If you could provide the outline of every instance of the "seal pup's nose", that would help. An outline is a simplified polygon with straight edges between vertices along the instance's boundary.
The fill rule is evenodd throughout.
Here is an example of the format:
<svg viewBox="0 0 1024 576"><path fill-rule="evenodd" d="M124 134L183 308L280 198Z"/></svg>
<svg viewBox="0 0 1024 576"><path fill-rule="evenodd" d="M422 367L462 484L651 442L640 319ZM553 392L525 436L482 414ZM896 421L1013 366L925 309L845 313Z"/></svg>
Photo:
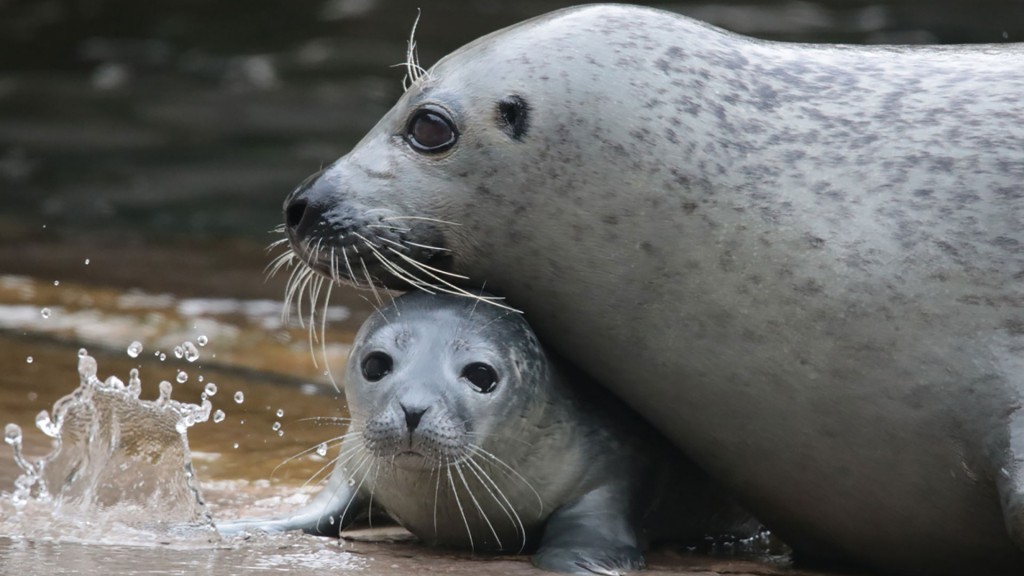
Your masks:
<svg viewBox="0 0 1024 576"><path fill-rule="evenodd" d="M405 414L405 419L407 424L407 428L410 434L417 428L423 416L430 407L408 407L403 404L400 404Z"/></svg>

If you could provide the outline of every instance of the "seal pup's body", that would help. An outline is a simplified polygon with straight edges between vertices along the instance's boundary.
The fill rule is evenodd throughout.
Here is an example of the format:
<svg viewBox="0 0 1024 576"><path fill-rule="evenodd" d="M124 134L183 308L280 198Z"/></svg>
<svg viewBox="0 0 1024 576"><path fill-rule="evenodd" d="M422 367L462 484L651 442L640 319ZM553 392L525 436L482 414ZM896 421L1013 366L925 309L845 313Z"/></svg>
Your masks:
<svg viewBox="0 0 1024 576"><path fill-rule="evenodd" d="M802 555L861 562L885 572L938 575L1024 574L1024 46L870 47L789 44L748 39L665 11L603 4L558 11L481 38L443 59L413 86L355 149L294 192L285 208L292 248L318 271L365 287L368 281L393 287L483 285L523 312L544 342L637 409Z"/></svg>
<svg viewBox="0 0 1024 576"><path fill-rule="evenodd" d="M622 408L612 408L595 385L582 386L570 372L550 361L521 315L463 298L411 293L381 308L358 332L345 373L345 389L352 420L326 487L307 505L286 517L244 520L217 524L222 533L300 529L317 534L334 534L373 507L382 509L427 544L500 552L535 550L534 563L544 569L581 574L611 574L643 567L642 549L647 541L699 541L707 535L751 536L759 525L721 493L670 444Z"/></svg>

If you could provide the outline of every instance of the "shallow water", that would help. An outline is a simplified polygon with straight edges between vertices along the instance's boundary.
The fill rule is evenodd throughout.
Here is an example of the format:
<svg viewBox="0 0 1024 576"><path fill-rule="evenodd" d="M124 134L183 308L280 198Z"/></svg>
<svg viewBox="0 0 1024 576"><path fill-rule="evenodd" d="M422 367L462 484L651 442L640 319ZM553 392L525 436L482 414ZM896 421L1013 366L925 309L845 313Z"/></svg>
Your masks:
<svg viewBox="0 0 1024 576"><path fill-rule="evenodd" d="M159 380L176 381L180 369L189 377L175 387L175 397L196 402L206 382L218 384L213 407L227 412L224 422L199 424L188 434L196 473L215 518L288 509L314 489L301 484L324 463L312 454L277 469L277 464L336 433L304 417L342 415L343 405L320 367L313 366L306 329L278 320L285 276L263 281L268 230L279 223L281 199L304 177L350 148L399 95L401 72L390 67L404 58L406 37L420 2L405 0L226 0L212 3L35 0L0 4L0 424L16 421L25 431L25 452L38 458L50 450L49 440L33 426L36 414L77 386L76 351L84 346L98 359L102 376L141 368L145 397L154 398ZM517 574L534 573L523 558L485 558L421 548L393 530L369 531L354 543L288 535L242 542L190 542L154 536L131 544L96 533L90 538L0 530L0 571L4 574L310 574L343 569L375 575L424 572ZM769 1L759 2L672 2L659 4L750 35L800 41L889 42L995 42L1024 40L1024 3L1014 0ZM425 64L484 32L569 3L544 0L517 2L442 0L425 5L417 36ZM793 573L782 560L763 557L755 562L663 551L651 556L652 569L668 573ZM336 291L327 335L329 364L340 368L356 328L372 308L362 295ZM196 364L174 358L173 347L205 334L210 340ZM18 472L6 446L0 446L0 491L10 491ZM125 352L134 339L143 342L143 353L134 359Z"/></svg>

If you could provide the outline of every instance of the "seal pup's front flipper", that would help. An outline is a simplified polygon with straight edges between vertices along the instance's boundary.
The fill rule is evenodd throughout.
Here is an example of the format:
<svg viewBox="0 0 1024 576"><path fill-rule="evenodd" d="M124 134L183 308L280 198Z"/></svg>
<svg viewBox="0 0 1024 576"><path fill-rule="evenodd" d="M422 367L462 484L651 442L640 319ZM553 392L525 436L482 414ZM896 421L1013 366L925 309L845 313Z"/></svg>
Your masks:
<svg viewBox="0 0 1024 576"><path fill-rule="evenodd" d="M534 565L545 570L590 576L595 574L611 576L643 569L645 564L643 554L638 544L637 533L629 514L628 490L625 486L605 485L587 493L575 501L564 506L551 515L546 525L539 549L532 558Z"/></svg>
<svg viewBox="0 0 1024 576"><path fill-rule="evenodd" d="M301 530L309 534L325 536L337 536L342 529L368 510L368 495L347 475L336 469L332 472L326 485L309 503L286 515L275 517L262 517L232 520L214 523L218 531L222 536L233 536L245 532L280 532L294 530Z"/></svg>

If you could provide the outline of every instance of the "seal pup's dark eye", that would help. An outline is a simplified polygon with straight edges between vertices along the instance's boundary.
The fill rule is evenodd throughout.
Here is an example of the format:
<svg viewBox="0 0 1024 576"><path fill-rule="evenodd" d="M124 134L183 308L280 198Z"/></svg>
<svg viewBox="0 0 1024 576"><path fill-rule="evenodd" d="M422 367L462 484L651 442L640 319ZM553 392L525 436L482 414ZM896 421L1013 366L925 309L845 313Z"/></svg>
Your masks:
<svg viewBox="0 0 1024 576"><path fill-rule="evenodd" d="M390 373L392 369L393 363L392 359L387 353L377 351L372 352L363 359L361 367L363 376L367 381L374 382L378 381Z"/></svg>
<svg viewBox="0 0 1024 576"><path fill-rule="evenodd" d="M472 386L477 391L481 393L488 393L493 391L496 387L498 378L496 373L492 367L484 363L476 362L467 365L462 369L461 377L466 379Z"/></svg>
<svg viewBox="0 0 1024 576"><path fill-rule="evenodd" d="M454 124L445 111L432 107L426 107L418 110L412 115L406 128L405 140L417 151L427 153L439 153L449 149L457 142L458 134Z"/></svg>
<svg viewBox="0 0 1024 576"><path fill-rule="evenodd" d="M528 119L529 107L525 100L517 95L509 95L498 102L498 116L503 130L507 133L515 140L521 140L526 133L528 128Z"/></svg>

